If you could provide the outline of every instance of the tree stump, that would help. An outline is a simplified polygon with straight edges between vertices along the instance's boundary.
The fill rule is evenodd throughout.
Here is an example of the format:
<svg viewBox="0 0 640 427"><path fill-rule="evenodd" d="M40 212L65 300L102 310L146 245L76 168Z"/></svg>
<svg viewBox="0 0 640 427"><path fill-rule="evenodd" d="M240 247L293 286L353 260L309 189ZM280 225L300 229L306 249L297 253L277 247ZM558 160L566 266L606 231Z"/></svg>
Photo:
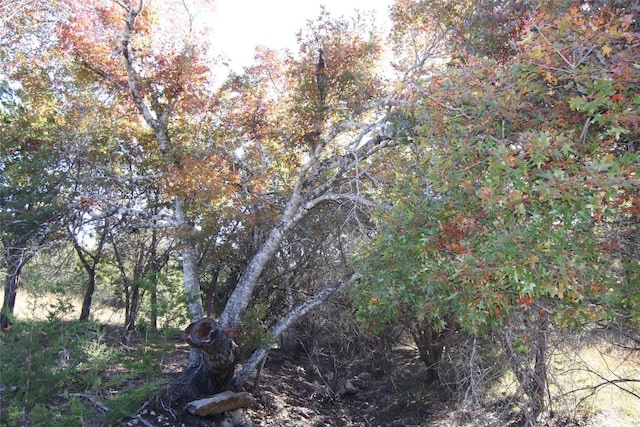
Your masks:
<svg viewBox="0 0 640 427"><path fill-rule="evenodd" d="M237 354L237 346L225 331L212 318L203 318L190 324L185 330L185 340L196 354L196 357L191 357L189 363L180 376L184 388L181 397L191 399L212 395L229 389L234 374Z"/></svg>

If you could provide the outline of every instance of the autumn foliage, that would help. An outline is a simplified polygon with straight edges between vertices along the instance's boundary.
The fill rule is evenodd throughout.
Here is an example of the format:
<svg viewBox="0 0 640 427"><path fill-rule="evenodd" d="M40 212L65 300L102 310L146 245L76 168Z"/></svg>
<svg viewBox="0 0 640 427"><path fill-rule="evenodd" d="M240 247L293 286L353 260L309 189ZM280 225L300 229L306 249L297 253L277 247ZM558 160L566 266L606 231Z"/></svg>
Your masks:
<svg viewBox="0 0 640 427"><path fill-rule="evenodd" d="M4 263L15 264L13 290L17 288L24 247L86 229L110 239L117 259L130 234L149 231L149 269L178 258L183 269L183 301L193 321L205 315L202 300L224 329L243 337L253 368L288 327L314 307L350 284L349 295L368 338L398 322L411 333L434 380L451 340L467 337L498 340L525 397L524 418L530 424L542 413L546 378L544 351L549 330L580 328L614 319L636 327L640 324L640 197L638 176L640 47L637 10L616 1L440 1L397 0L389 10L393 28L387 39L366 15L335 18L325 9L298 34L296 49L279 51L258 46L253 64L219 82L213 76L214 61L202 17L213 5L206 1L61 0L25 3L23 13L0 29L0 129L2 133L0 232L5 247L17 249ZM152 294L152 279L160 272L148 270L144 283ZM143 239L136 257L141 263L148 243ZM124 278L127 262L118 259Z"/></svg>
<svg viewBox="0 0 640 427"><path fill-rule="evenodd" d="M607 297L616 278L602 265L609 254L601 249L609 239L606 225L626 214L632 214L637 203L637 158L633 144L638 134L637 64L638 40L631 26L634 17L624 11L604 8L591 14L572 6L559 14L544 10L530 13L510 43L515 48L514 55L506 61L474 56L465 57L465 65L450 66L412 90L415 97L415 136L424 148L420 175L404 178L396 185L397 197L393 210L384 216L383 230L368 257L373 261L372 284L367 289L369 313L393 313L405 308L440 323L446 311L456 313L456 323L475 329L503 323L511 309L530 306L537 299L544 300L543 306L551 304L559 322L579 323L603 315L601 299Z"/></svg>
<svg viewBox="0 0 640 427"><path fill-rule="evenodd" d="M447 335L452 340L458 330L499 336L528 403L523 418L534 423L545 404L540 396L546 381L545 355L547 328L583 327L618 315L621 309L635 325L640 319L633 308L638 294L623 282L637 281L637 263L620 244L617 233L632 241L637 236L639 79L637 17L628 9L602 6L593 9L570 3L529 8L517 3L500 18L510 17L502 43L474 53L475 40L463 38L462 24L480 23L472 10L437 10L446 20L431 20L436 3L405 2L415 13L410 17L397 7L399 47L408 46L414 54L403 56L398 70L417 77L398 86L413 109L401 119L412 126L406 137L421 148L396 154L395 161L415 173L395 177L389 188L394 206L380 214L380 234L360 255L364 276L355 293L363 317L375 332L394 320L432 332L428 338L414 334L419 349L444 348ZM405 62L412 56L430 65L415 71ZM407 39L422 43L409 45Z"/></svg>

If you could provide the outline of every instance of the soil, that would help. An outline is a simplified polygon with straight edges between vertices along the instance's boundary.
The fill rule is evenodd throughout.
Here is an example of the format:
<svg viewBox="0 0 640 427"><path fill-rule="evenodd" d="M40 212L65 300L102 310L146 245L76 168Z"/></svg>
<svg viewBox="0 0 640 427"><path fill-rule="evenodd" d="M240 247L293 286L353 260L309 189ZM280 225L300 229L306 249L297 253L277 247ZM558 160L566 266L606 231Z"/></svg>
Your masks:
<svg viewBox="0 0 640 427"><path fill-rule="evenodd" d="M443 392L436 384L426 382L427 373L425 366L419 359L417 350L409 347L403 347L385 353L385 357L363 359L353 358L346 362L327 352L319 351L294 355L281 350L271 350L258 378L254 377L244 386L258 401L258 407L212 417L194 417L181 408L146 407L130 418L125 425L166 426L246 426L282 427L293 426L390 426L448 426L452 424L450 417L452 412L443 398ZM175 375L176 364L168 365L171 370L167 375Z"/></svg>
<svg viewBox="0 0 640 427"><path fill-rule="evenodd" d="M421 427L478 426L478 420L458 408L453 400L447 400L445 391L435 382L430 382L425 364L420 360L417 349L405 345L388 351L368 352L362 357L339 357L329 350L301 351L295 352L276 350L270 352L262 369L247 382L244 389L259 401L256 407L210 417L197 417L186 412L183 407L165 407L161 402L149 403L125 422L124 426L159 426L202 427L212 426L235 427ZM598 427L609 425L624 427L633 425L621 421L611 424L605 421L576 416L569 418L558 417L541 423L542 427ZM165 374L169 377L177 377L188 357L188 346L180 343L165 361ZM493 425L502 425L496 418Z"/></svg>

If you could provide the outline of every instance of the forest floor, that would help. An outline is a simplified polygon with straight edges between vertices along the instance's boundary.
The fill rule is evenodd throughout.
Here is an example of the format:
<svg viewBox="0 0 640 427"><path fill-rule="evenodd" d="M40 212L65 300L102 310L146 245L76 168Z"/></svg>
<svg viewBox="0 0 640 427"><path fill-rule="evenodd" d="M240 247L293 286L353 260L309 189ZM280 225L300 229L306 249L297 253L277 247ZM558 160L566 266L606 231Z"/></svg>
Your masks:
<svg viewBox="0 0 640 427"><path fill-rule="evenodd" d="M155 412L143 411L139 415L149 421L149 425L159 426L292 427L296 426L375 427L462 426L467 427L481 425L472 415L460 411L451 400L447 401L444 390L434 382L428 383L426 367L419 359L417 350L409 346L401 346L386 353L384 358L355 358L346 362L320 350L294 355L281 350L271 351L260 374L259 381L248 384L250 393L259 401L257 407L213 417L202 418L193 416L178 408ZM588 415L558 416L541 424L545 427L634 427L639 421L612 411ZM188 350L186 346L177 346L175 368L181 359L186 360ZM143 420L129 419L127 426L144 424ZM180 371L169 369L167 375L175 375ZM496 423L495 425L517 425Z"/></svg>
<svg viewBox="0 0 640 427"><path fill-rule="evenodd" d="M220 416L203 418L192 416L177 407L162 411L143 410L140 414L152 425L173 426L262 426L266 427L321 426L352 427L361 426L429 426L440 427L454 425L455 412L443 398L443 391L433 383L426 382L426 366L419 360L417 350L404 346L388 352L383 360L338 360L335 356L319 351L294 355L277 349L270 352L256 385L255 376L246 384L259 403L256 407ZM143 424L140 419L131 419L125 424L129 426ZM187 348L181 346L180 354L175 354L177 358L187 357ZM167 375L176 375L169 363Z"/></svg>
<svg viewBox="0 0 640 427"><path fill-rule="evenodd" d="M350 358L328 346L297 347L297 351L271 350L257 382L254 377L244 386L258 401L257 407L219 416L202 418L189 415L182 407L165 407L155 399L143 404L162 384L177 378L188 358L189 348L179 334L148 335L136 333L124 337L121 329L113 324L112 314L98 326L87 332L85 323L39 320L33 311L27 311L19 317L30 321L17 321L12 332L0 337L0 427L32 425L99 426L109 425L128 426L232 427L343 426L364 427L457 426L466 427L482 425L471 413L462 411L437 383L428 381L426 368L415 347L402 343L389 350L363 350ZM578 342L573 354L565 349L560 352L560 369L572 376L570 384L558 374L553 378L567 383L570 389L578 389L594 382L583 374L597 368L596 383L612 374L632 380L630 384L610 384L581 404L580 410L557 416L539 425L546 427L630 427L640 425L640 383L640 355L614 352L608 345L592 341ZM92 363L77 365L78 371L62 369L61 349ZM35 410L27 414L27 400L37 402ZM636 383L632 394L619 389ZM96 402L101 402L111 409L101 412ZM28 388L30 393L9 391ZM509 425L495 421L496 426Z"/></svg>

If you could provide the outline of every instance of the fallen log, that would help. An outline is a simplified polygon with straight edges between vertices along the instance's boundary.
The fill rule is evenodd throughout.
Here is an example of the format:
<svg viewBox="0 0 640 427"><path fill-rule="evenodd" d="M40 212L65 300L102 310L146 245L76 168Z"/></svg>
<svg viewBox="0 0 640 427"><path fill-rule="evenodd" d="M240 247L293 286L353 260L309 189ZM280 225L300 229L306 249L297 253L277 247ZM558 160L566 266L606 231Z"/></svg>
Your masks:
<svg viewBox="0 0 640 427"><path fill-rule="evenodd" d="M219 414L237 409L253 407L257 405L257 400L247 393L243 392L224 391L210 397L197 400L188 403L186 408L189 413L199 416L207 416Z"/></svg>

